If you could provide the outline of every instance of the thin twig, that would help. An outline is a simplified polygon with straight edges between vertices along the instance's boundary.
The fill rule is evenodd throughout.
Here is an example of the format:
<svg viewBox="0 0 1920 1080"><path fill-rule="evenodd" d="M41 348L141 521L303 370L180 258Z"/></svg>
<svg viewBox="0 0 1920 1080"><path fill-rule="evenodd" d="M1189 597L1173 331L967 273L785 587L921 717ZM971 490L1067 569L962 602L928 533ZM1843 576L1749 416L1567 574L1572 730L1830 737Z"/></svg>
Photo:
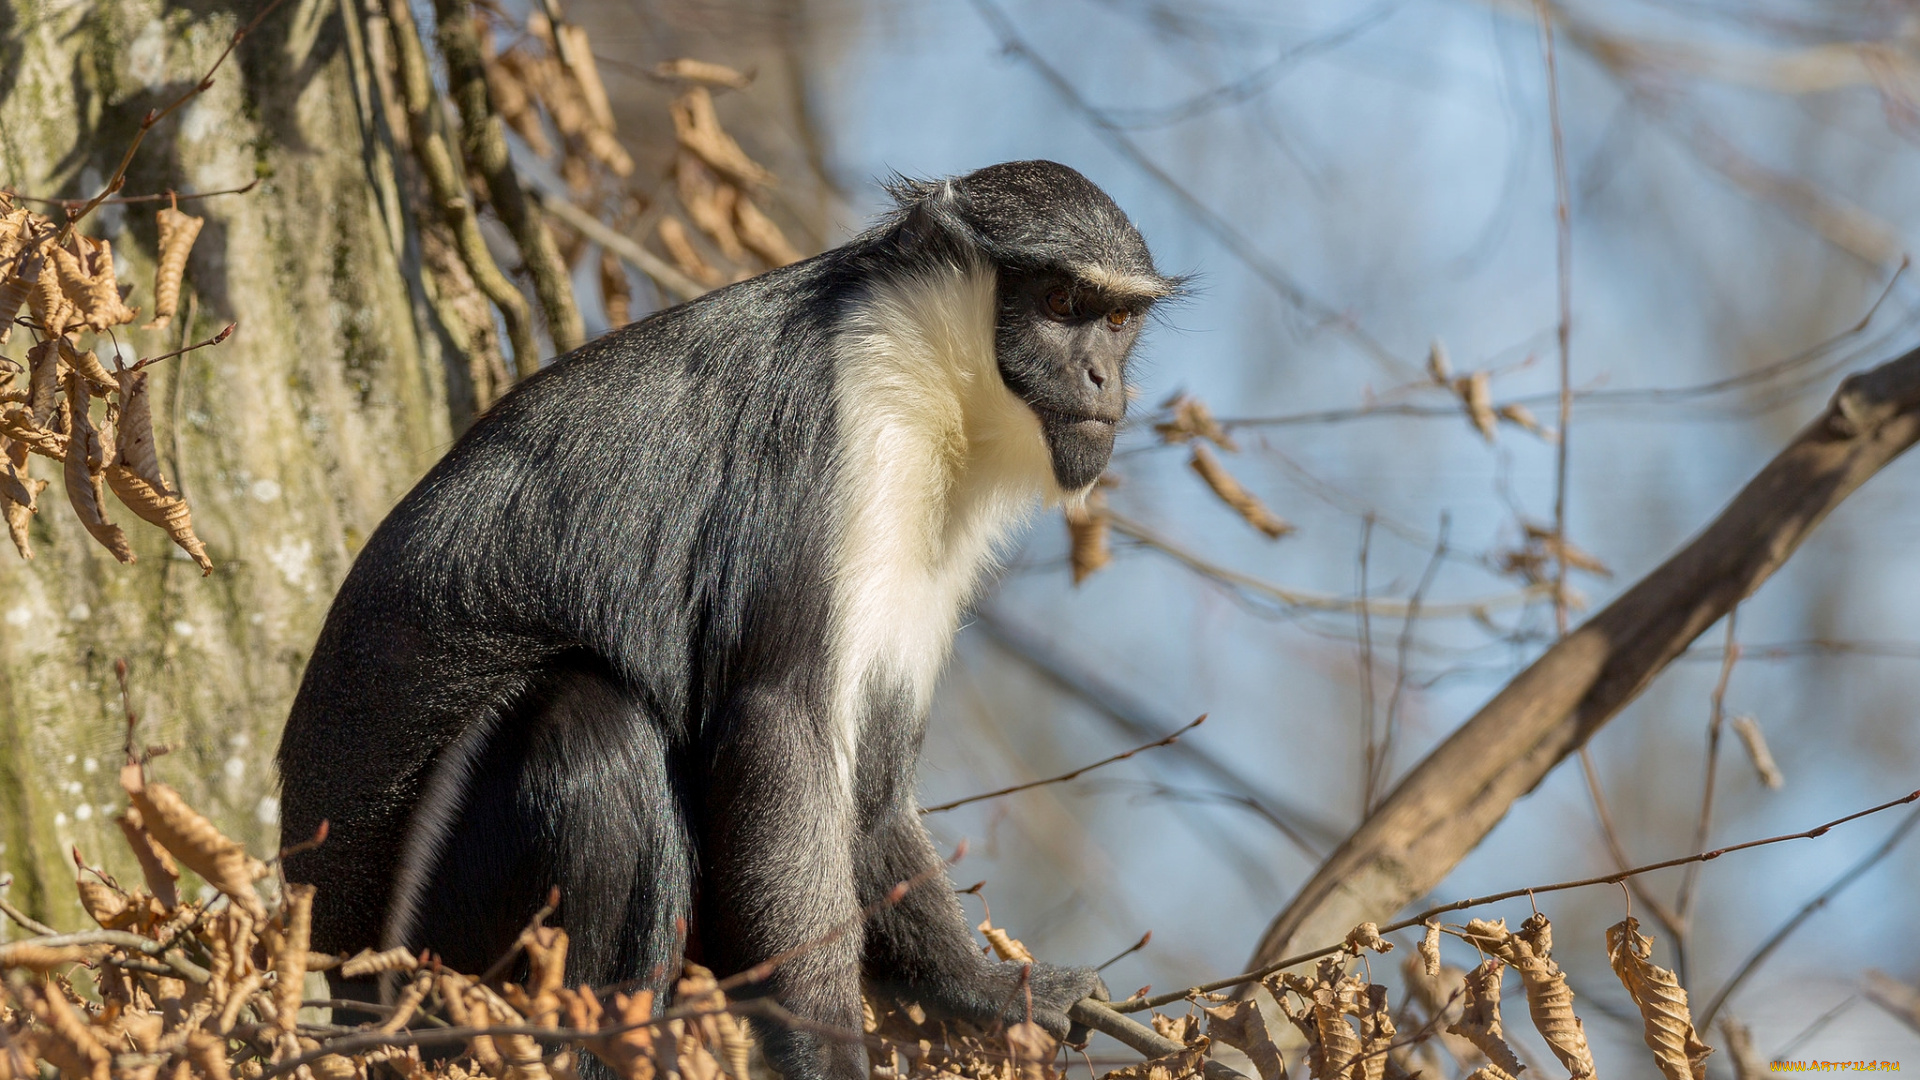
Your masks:
<svg viewBox="0 0 1920 1080"><path fill-rule="evenodd" d="M1705 848L1710 831L1716 788L1718 756L1725 717L1725 700L1731 677L1741 654L1736 635L1738 605L1726 615L1726 636L1720 673L1710 699L1710 715L1702 795L1693 847ZM1683 874L1675 905L1679 920L1683 925L1690 926L1697 895L1695 889L1698 873L1698 867L1689 867ZM1684 986L1686 973L1683 963L1676 971Z"/></svg>
<svg viewBox="0 0 1920 1080"><path fill-rule="evenodd" d="M1920 789L1903 796L1845 816L1804 831L1764 838L1635 867L1612 874L1508 890L1433 907L1414 916L1379 927L1379 933L1383 934L1420 925L1439 915L1525 896L1593 886L1618 884L1634 876L1691 863L1710 861L1730 853L1794 840L1818 838L1838 826L1920 800ZM1345 947L1343 942L1291 957L1226 978L1161 995L1133 998L1111 1004L1111 1009L1129 1013L1162 1006L1197 994L1244 985L1276 972L1335 953Z"/></svg>
<svg viewBox="0 0 1920 1080"><path fill-rule="evenodd" d="M1708 1030L1717 1012L1746 979L1803 923L1893 851L1920 820L1920 809L1905 818L1882 843L1844 872L1778 928L1742 962L1735 972L1709 1002L1697 1026Z"/></svg>
<svg viewBox="0 0 1920 1080"><path fill-rule="evenodd" d="M556 193L536 188L534 193L543 209L644 274L676 300L684 302L701 296L708 290L626 235L605 224L597 217Z"/></svg>
<svg viewBox="0 0 1920 1080"><path fill-rule="evenodd" d="M1554 529L1556 538L1553 595L1557 633L1563 637L1569 629L1570 616L1567 589L1567 509L1570 431L1573 396L1570 355L1571 313L1571 240L1570 197L1559 93L1552 17L1545 0L1535 0L1547 86L1555 197L1558 322L1556 332L1559 365L1558 426L1555 453Z"/></svg>
<svg viewBox="0 0 1920 1080"><path fill-rule="evenodd" d="M1120 960L1145 948L1152 938L1152 931L1148 929L1138 941L1106 961L1094 968L1096 972L1104 970Z"/></svg>
<svg viewBox="0 0 1920 1080"><path fill-rule="evenodd" d="M257 177L243 186L216 191L185 193L170 191L154 194L131 196L119 196L100 199L98 205L128 205L148 202L167 201L174 203L192 201L220 196L248 193L258 186L262 178ZM0 188L0 192L14 199L45 204L68 209L74 209L86 206L91 200L51 198L28 195L9 188Z"/></svg>
<svg viewBox="0 0 1920 1080"><path fill-rule="evenodd" d="M1055 777L1027 782L929 807L923 807L919 812L924 815L947 811L962 806L1043 786L1071 781L1091 771L1125 760L1143 752L1174 744L1181 736L1197 727L1207 719L1207 714L1202 714L1190 723L1158 740L1128 750Z"/></svg>
<svg viewBox="0 0 1920 1080"><path fill-rule="evenodd" d="M160 122L213 85L215 73L244 38L252 32L270 15L281 6L284 0L269 0L248 24L233 33L225 47L201 79L191 88L170 104L158 111L151 110L144 116L115 171L101 191L77 210L67 210L67 222L54 242L58 246L65 243L76 224L107 199L119 191L125 182L127 171L135 154L149 131Z"/></svg>
<svg viewBox="0 0 1920 1080"><path fill-rule="evenodd" d="M211 338L156 356L139 360L127 370L136 371L168 359L193 351L221 343L229 337L237 327L237 323L230 323Z"/></svg>
<svg viewBox="0 0 1920 1080"><path fill-rule="evenodd" d="M1443 511L1440 519L1438 537L1427 565L1409 600L1407 618L1403 623L1396 647L1395 681L1389 697L1382 737L1377 753L1376 775L1384 780L1391 768L1392 753L1398 732L1400 707L1406 686L1409 658L1423 600L1448 554L1448 541L1450 530L1450 515ZM1369 793L1363 813L1371 813L1377 789Z"/></svg>
<svg viewBox="0 0 1920 1080"><path fill-rule="evenodd" d="M4 897L0 897L0 912L24 928L40 936L57 936L59 931L28 916L25 912L8 902ZM8 886L12 884L11 874L0 879L0 886Z"/></svg>
<svg viewBox="0 0 1920 1080"><path fill-rule="evenodd" d="M1357 558L1358 601L1356 607L1358 630L1358 649L1360 720L1362 731L1362 774L1360 815L1363 819L1373 803L1379 780L1375 734L1374 653L1372 639L1371 613L1368 603L1370 590L1369 571L1374 518L1371 513L1363 515L1362 530ZM1410 609L1408 623L1413 623Z"/></svg>

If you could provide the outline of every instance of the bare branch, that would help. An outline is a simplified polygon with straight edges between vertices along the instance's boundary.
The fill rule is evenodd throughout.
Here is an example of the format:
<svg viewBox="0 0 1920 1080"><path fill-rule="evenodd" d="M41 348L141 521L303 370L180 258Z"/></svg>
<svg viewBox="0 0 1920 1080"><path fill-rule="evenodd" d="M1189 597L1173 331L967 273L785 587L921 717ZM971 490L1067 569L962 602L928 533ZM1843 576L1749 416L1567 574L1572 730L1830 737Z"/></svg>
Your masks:
<svg viewBox="0 0 1920 1080"><path fill-rule="evenodd" d="M1043 786L1071 781L1086 773L1129 758L1146 751L1174 744L1180 736L1194 729L1208 718L1204 713L1193 721L1176 731L1156 741L1139 746L1055 777L1032 781L920 809L922 815L948 811L962 806Z"/></svg>
<svg viewBox="0 0 1920 1080"><path fill-rule="evenodd" d="M1560 640L1418 765L1315 875L1267 930L1248 967L1263 967L1301 941L1333 940L1362 921L1380 921L1435 886L1504 816L1508 809L1631 700L1700 634L1766 581L1841 500L1920 439L1920 353L1920 349L1842 382L1828 409L1776 456L1692 542L1573 633Z"/></svg>

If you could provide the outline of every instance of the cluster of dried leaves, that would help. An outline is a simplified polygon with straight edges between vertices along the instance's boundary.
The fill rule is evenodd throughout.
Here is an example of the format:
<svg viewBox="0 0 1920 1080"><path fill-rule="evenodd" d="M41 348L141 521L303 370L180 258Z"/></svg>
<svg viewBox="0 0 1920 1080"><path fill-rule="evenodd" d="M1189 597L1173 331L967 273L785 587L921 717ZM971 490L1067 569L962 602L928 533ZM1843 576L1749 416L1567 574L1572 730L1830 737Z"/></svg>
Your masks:
<svg viewBox="0 0 1920 1080"><path fill-rule="evenodd" d="M158 464L146 367L163 356L124 365L115 347L110 371L93 350L80 348L81 336L106 334L137 319L117 280L111 243L76 231L77 217L61 222L31 211L0 191L0 345L9 341L18 325L33 335L22 362L0 355L0 501L12 541L22 557L32 559L29 524L48 482L29 475L33 453L61 462L68 501L87 531L123 563L136 559L125 532L108 518L107 489L139 518L164 530L208 574L213 566L194 530L185 497L168 485ZM163 329L176 313L186 259L203 221L170 206L157 212L160 246L154 291L155 316L145 329ZM100 419L94 418L94 398L104 401Z"/></svg>

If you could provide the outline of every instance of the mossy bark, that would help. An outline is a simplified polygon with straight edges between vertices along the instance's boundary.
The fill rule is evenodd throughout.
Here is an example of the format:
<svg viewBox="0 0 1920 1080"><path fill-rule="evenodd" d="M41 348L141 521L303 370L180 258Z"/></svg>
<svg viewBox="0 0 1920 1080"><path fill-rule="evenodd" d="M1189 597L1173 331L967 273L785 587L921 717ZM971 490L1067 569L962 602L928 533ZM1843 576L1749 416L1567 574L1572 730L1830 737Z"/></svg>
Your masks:
<svg viewBox="0 0 1920 1080"><path fill-rule="evenodd" d="M122 566L88 536L66 506L56 477L32 526L34 562L0 554L0 872L13 874L12 900L61 928L81 925L69 849L137 881L110 817L125 803L115 779L125 733L113 661L128 659L142 742L172 747L151 769L258 854L269 852L278 834L273 748L304 663L334 590L369 531L450 441L442 331L422 295L415 233L395 184L390 129L369 76L354 0L288 0L222 66L212 87L152 132L134 162L125 193L215 191L261 179L254 191L192 203L208 220L189 263L184 317L164 333L122 327L120 342L151 356L238 322L231 340L152 368L163 469L186 494L217 571L207 579L159 532L120 512L139 562ZM210 0L184 5L158 0L0 0L0 184L37 196L90 195L113 169L144 113L189 89L258 7L256 0ZM86 230L112 239L137 306L151 297L155 234L152 203L101 211Z"/></svg>

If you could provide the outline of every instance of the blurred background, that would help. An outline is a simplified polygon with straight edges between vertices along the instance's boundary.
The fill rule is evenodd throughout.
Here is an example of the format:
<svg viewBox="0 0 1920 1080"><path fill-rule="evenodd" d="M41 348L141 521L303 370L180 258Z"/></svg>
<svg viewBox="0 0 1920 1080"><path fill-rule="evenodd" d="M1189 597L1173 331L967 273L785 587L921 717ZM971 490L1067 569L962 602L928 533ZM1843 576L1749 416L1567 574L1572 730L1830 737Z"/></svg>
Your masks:
<svg viewBox="0 0 1920 1080"><path fill-rule="evenodd" d="M1163 269L1197 276L1193 294L1158 317L1136 360L1140 407L1116 461L1109 505L1152 539L1115 535L1113 563L1075 587L1060 515L1043 514L980 604L941 690L921 774L929 804L1064 772L1209 715L1180 742L1065 783L971 805L932 819L943 840L970 844L955 882L981 881L994 918L1049 960L1098 964L1153 930L1149 945L1106 970L1116 997L1147 983L1162 991L1241 970L1262 928L1362 814L1368 732L1398 727L1386 773L1396 777L1539 653L1555 632L1550 595L1527 592L1527 528L1554 521L1556 446L1510 421L1485 439L1455 396L1424 373L1436 340L1458 374L1487 370L1495 403L1522 402L1546 429L1557 427L1556 173L1540 25L1531 4L1152 1L712 3L577 2L625 125L658 124L669 89L620 71L694 54L758 73L751 89L719 99L731 130L782 178L775 205L811 241L832 244L885 208L878 181L893 172L937 176L1026 156L1071 163L1109 191L1143 229ZM1573 573L1586 605L1599 606L1673 552L1824 404L1841 375L1911 348L1919 289L1900 269L1920 220L1915 8L1895 2L1619 2L1553 8L1570 219L1572 412L1566 538L1612 573ZM1723 743L1709 846L1806 828L1916 787L1920 475L1907 460L1870 482L1740 612L1725 712L1757 719L1785 781L1768 789L1730 732ZM1763 1057L1899 1058L1920 1052L1920 1035L1867 999L1867 969L1920 980L1920 944L1899 929L1920 885L1920 844L1895 848L1788 937L1725 1006L1752 1026ZM1636 864L1695 850L1711 703L1727 636L1720 624L1591 744L1620 844ZM1720 859L1703 871L1682 977L1701 1003L1784 921L1885 840L1901 819L1889 814L1828 835ZM1579 762L1567 761L1433 895L1441 901L1614 869ZM1649 1071L1632 1007L1607 969L1600 930L1625 911L1620 888L1544 896L1603 1073ZM1296 532L1270 541L1215 498L1147 420L1179 393L1207 403L1241 448L1219 459ZM1359 596L1404 601L1426 582L1418 620L1355 611ZM1671 904L1678 870L1647 883ZM1495 908L1517 925L1526 903Z"/></svg>
<svg viewBox="0 0 1920 1080"><path fill-rule="evenodd" d="M1176 743L1062 782L933 816L937 837L968 852L952 872L967 905L1056 963L1098 964L1153 936L1104 972L1112 991L1168 990L1242 971L1267 923L1392 783L1554 640L1553 525L1562 502L1580 619L1661 563L1821 409L1841 377L1920 343L1920 282L1903 267L1920 228L1920 9L1896 0L1597 0L1563 5L1455 0L1264 3L1215 0L572 0L633 167L600 215L660 251L681 157L671 113L689 84L660 66L687 57L727 65L750 81L710 83L718 122L777 179L755 197L797 254L838 244L887 207L880 181L1044 156L1081 169L1134 217L1165 271L1194 275L1190 294L1157 314L1134 361L1138 401L1105 489L1112 560L1076 583L1061 511L1040 513L969 620L939 694L920 779L929 805L1056 775L1207 720ZM271 745L327 598L369 526L485 402L480 367L412 397L354 366L358 403L442 411L364 429L337 419L352 394L303 383L312 338L248 344L288 355L244 409L191 380L171 395L180 431L288 409L318 445L351 444L384 471L349 500L325 498L332 457L187 456L183 468L216 555L240 554L217 593L162 581L120 640L99 628L145 602L90 568L86 603L13 563L2 571L0 780L15 781L14 825L0 825L0 867L63 864L67 843L105 847L122 722L108 658L136 654L135 701L177 753L174 780L261 851L277 832ZM1780 773L1770 787L1730 726L1721 744L1707 847L1799 830L1920 788L1919 462L1903 460L1848 500L1779 573L1592 740L1590 768L1565 762L1432 894L1434 902L1591 875L1696 851L1716 683L1726 717L1751 717ZM1920 1059L1920 1009L1904 1023L1889 1002L1920 982L1920 942L1911 931L1920 855L1897 810L1824 835L1726 857L1701 869L1684 944L1635 906L1699 1006L1800 912L1806 914L1728 998L1764 1058ZM1607 966L1602 931L1627 911L1619 887L1542 895L1603 1075L1651 1075L1637 1015ZM136 87L160 69L199 73L231 28L150 3L171 38L126 28L104 69ZM574 286L588 337L672 300L573 236ZM1155 429L1201 402L1230 437L1209 453L1290 530L1257 531L1195 475L1192 446ZM352 53L322 3L306 2L278 34L323 59L293 69L247 60L254 92ZM14 66L4 85L7 139L67 107L61 66ZM26 155L2 149L17 185L90 194L102 171L84 155ZM238 185L254 163L188 154L133 187ZM721 280L757 265L684 228L678 269ZM100 558L71 525L51 524L38 576ZM514 158L536 188L587 190L515 133ZM228 309L220 248L203 240L188 278ZM539 2L481 3L510 50ZM1574 405L1565 431L1557 414L1563 285ZM226 83L184 114L183 146L213 136L194 110L233 109ZM311 510L318 532L240 550L288 516ZM109 134L130 132L134 96L103 90ZM1645 896L1674 907L1684 871L1649 876ZM1537 1065L1548 1053L1511 1011L1508 1034ZM0 19L9 57L43 25ZM1542 11L1553 32L1557 125L1543 46ZM337 283L327 325L352 338ZM487 218L488 240L510 267L512 242ZM1519 922L1531 909L1515 901L1478 913ZM431 42L434 4L412 13Z"/></svg>

